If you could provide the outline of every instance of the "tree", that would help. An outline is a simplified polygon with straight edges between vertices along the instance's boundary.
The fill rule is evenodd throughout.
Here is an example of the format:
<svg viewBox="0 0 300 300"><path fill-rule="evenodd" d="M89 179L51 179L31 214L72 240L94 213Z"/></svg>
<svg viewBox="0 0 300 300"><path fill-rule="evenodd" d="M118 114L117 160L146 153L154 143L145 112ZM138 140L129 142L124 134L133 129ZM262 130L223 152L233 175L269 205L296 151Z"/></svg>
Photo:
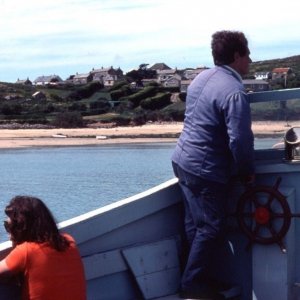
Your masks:
<svg viewBox="0 0 300 300"><path fill-rule="evenodd" d="M100 100L94 101L90 103L90 110L94 112L94 113L101 114L105 113L109 111L111 107L110 103L105 98L104 100Z"/></svg>
<svg viewBox="0 0 300 300"><path fill-rule="evenodd" d="M3 105L1 110L4 115L20 115L22 111L22 107L20 104L16 104L8 105L10 104L5 104Z"/></svg>
<svg viewBox="0 0 300 300"><path fill-rule="evenodd" d="M157 72L146 67L150 64L146 64L144 63L139 65L139 69L137 70L133 70L127 73L126 76L126 77L130 79L129 81L134 81L136 82L138 86L142 86L142 79L150 79L155 78Z"/></svg>

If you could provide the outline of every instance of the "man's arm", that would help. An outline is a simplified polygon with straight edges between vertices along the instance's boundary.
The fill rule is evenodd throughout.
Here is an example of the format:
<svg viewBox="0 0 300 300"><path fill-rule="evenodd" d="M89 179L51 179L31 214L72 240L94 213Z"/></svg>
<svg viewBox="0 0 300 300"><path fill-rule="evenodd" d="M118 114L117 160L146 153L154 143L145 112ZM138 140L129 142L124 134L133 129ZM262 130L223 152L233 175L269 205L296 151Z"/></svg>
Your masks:
<svg viewBox="0 0 300 300"><path fill-rule="evenodd" d="M237 166L240 177L242 181L246 184L252 184L254 181L254 140L253 133L251 129L251 116L250 107L246 95L242 92L234 94L229 100L227 108L225 112L225 116L228 136L229 136L229 145L232 155Z"/></svg>

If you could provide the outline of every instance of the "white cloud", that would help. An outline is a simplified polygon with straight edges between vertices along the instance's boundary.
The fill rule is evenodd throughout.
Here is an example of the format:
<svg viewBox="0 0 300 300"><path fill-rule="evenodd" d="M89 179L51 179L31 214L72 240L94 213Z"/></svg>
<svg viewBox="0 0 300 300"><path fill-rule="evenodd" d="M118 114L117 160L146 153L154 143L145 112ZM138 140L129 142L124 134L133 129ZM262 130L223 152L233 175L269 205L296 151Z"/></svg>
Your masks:
<svg viewBox="0 0 300 300"><path fill-rule="evenodd" d="M297 31L300 22L298 16L300 5L297 0L286 0L284 5L257 0L242 2L235 0L220 1L178 0L73 0L48 1L32 0L2 0L0 14L0 33L2 46L0 50L0 81L14 81L19 77L36 76L53 72L60 73L63 78L79 70L87 73L91 67L116 65L125 70L136 67L141 63L164 62L173 67L191 67L199 65L211 65L210 48L211 34L217 30L227 29L242 30L248 36L253 59L258 60L299 54L299 35Z"/></svg>

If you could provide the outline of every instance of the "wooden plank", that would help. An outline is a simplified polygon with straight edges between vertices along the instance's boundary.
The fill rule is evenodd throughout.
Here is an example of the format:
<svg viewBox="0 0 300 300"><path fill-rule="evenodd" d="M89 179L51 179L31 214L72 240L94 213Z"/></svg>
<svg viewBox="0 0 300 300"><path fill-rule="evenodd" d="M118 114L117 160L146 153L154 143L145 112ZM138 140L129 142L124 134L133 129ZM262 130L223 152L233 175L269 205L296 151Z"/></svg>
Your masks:
<svg viewBox="0 0 300 300"><path fill-rule="evenodd" d="M127 263L130 269L134 275L145 299L151 299L168 295L173 294L178 290L180 279L180 271L176 239L168 239L157 242L125 249L122 252Z"/></svg>
<svg viewBox="0 0 300 300"><path fill-rule="evenodd" d="M179 267L172 269L162 270L158 272L153 273L139 276L136 279L145 299L151 299L168 295L173 294L178 291L180 279L180 272Z"/></svg>
<svg viewBox="0 0 300 300"><path fill-rule="evenodd" d="M85 272L86 280L90 280L96 278L112 274L124 271L128 269L123 257L120 252L120 250L115 250L107 252L91 255L92 256L83 257L83 261Z"/></svg>

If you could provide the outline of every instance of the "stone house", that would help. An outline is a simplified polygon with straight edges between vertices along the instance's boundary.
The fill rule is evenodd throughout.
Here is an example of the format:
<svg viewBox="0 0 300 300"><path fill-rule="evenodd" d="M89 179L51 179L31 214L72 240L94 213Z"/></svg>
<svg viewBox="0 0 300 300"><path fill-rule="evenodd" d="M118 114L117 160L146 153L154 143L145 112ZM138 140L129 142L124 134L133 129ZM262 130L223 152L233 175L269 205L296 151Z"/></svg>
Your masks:
<svg viewBox="0 0 300 300"><path fill-rule="evenodd" d="M162 82L162 85L165 87L180 87L181 83L181 77L175 74L175 75L169 78Z"/></svg>
<svg viewBox="0 0 300 300"><path fill-rule="evenodd" d="M158 70L157 73L157 79L158 83L159 83L163 85L165 84L163 83L170 79L175 77L176 79L181 80L182 78L179 71L176 69L166 69L164 70Z"/></svg>
<svg viewBox="0 0 300 300"><path fill-rule="evenodd" d="M108 75L110 74L107 75L102 78L102 82L105 87L110 87L114 85L118 80L119 79L117 75Z"/></svg>
<svg viewBox="0 0 300 300"><path fill-rule="evenodd" d="M84 73L80 74L76 73L72 79L73 84L86 84L92 81L92 77L93 78L91 73Z"/></svg>
<svg viewBox="0 0 300 300"><path fill-rule="evenodd" d="M64 81L57 75L50 75L46 76L40 76L36 78L33 82L34 85L48 85L48 84L52 85L56 85L61 83Z"/></svg>
<svg viewBox="0 0 300 300"><path fill-rule="evenodd" d="M158 83L157 79L153 78L155 79L149 78L145 78L141 80L142 86L140 87L144 87L154 82L157 83ZM139 86L135 86L138 88L139 88Z"/></svg>
<svg viewBox="0 0 300 300"><path fill-rule="evenodd" d="M105 86L111 86L113 85L118 81L124 78L123 72L120 68L116 69L115 70L112 66L108 68L106 68L94 69L90 72L92 76L92 81L98 81L104 85Z"/></svg>
<svg viewBox="0 0 300 300"><path fill-rule="evenodd" d="M42 92L40 91L35 92L32 96L32 98L35 100L44 100L46 99L46 95Z"/></svg>
<svg viewBox="0 0 300 300"><path fill-rule="evenodd" d="M205 70L209 69L206 67L198 67L200 68L192 69L194 68L189 68L184 70L183 73L184 78L188 80L192 80L199 74Z"/></svg>
<svg viewBox="0 0 300 300"><path fill-rule="evenodd" d="M166 70L170 70L171 68L164 63L156 63L154 64L150 67L149 68L150 70L159 71Z"/></svg>
<svg viewBox="0 0 300 300"><path fill-rule="evenodd" d="M186 80L181 80L180 91L181 92L186 93L188 88L188 87L192 81L192 79L184 79Z"/></svg>
<svg viewBox="0 0 300 300"><path fill-rule="evenodd" d="M29 79L29 78L22 80L21 80L18 78L16 82L16 84L25 85L32 85L32 83Z"/></svg>

